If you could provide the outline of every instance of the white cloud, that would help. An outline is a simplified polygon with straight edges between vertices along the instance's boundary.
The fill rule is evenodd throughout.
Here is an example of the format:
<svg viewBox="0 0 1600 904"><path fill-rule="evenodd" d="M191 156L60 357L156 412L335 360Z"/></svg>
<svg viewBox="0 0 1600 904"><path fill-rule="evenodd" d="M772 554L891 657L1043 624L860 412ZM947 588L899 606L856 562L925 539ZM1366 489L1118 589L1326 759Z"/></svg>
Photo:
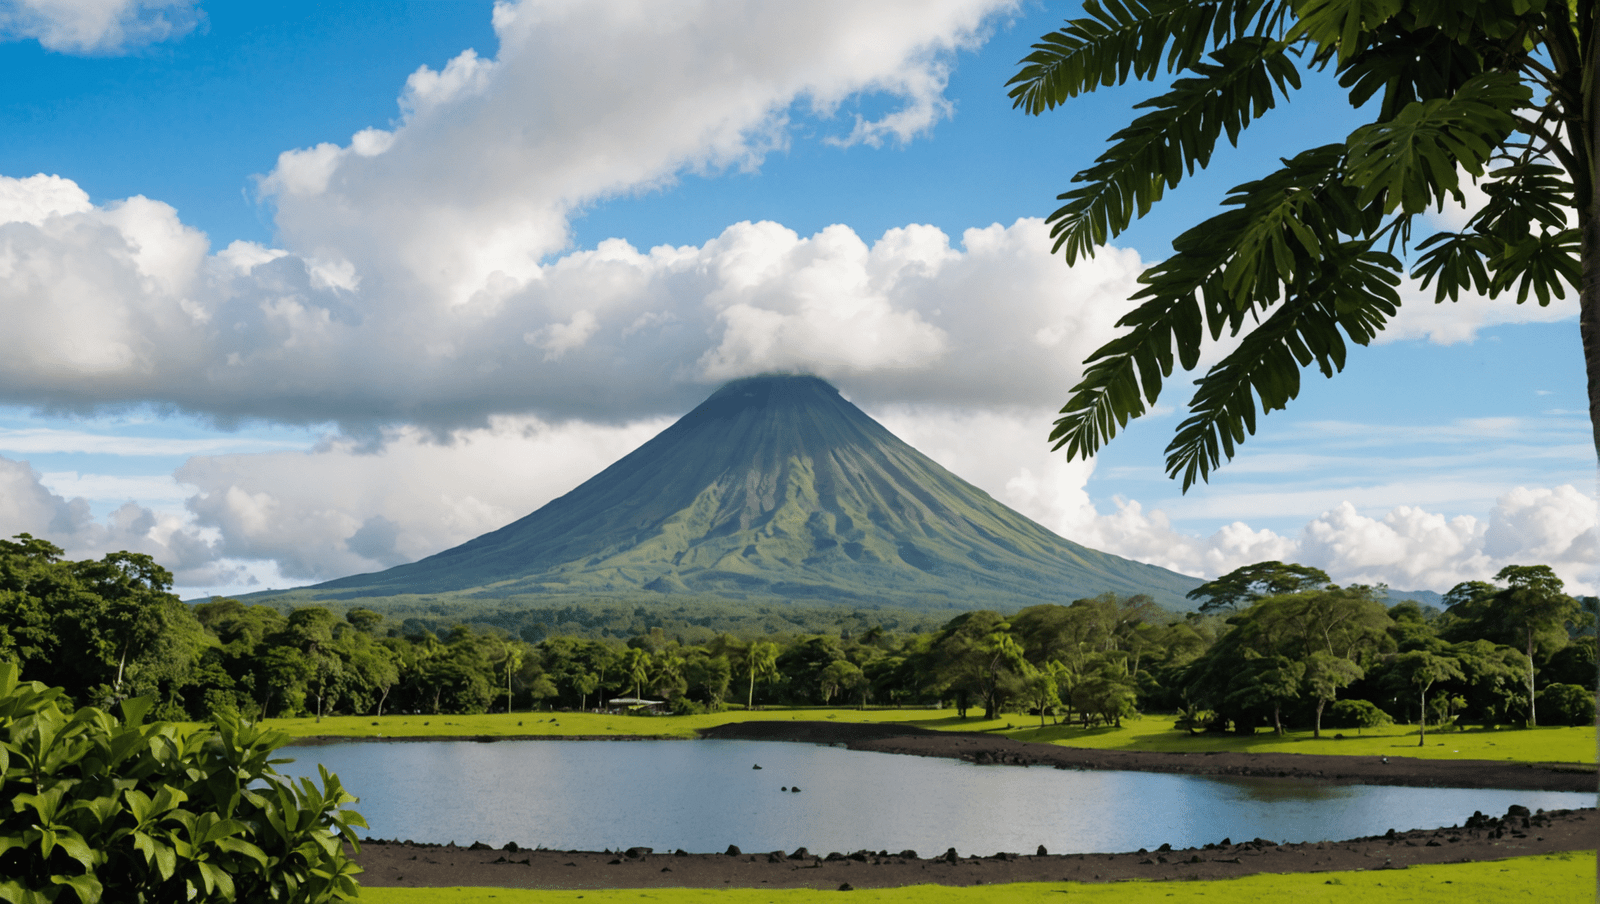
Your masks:
<svg viewBox="0 0 1600 904"><path fill-rule="evenodd" d="M1506 292L1493 299L1465 292L1459 301L1435 302L1435 286L1422 289L1417 280L1406 277L1399 287L1402 304L1398 314L1373 341L1378 345L1409 339L1423 339L1441 346L1474 341L1480 331L1495 326L1519 323L1551 323L1576 318L1578 313L1577 292L1568 288L1565 299L1554 299L1546 306L1540 306L1536 296L1530 295L1528 302L1517 304L1515 291Z"/></svg>
<svg viewBox="0 0 1600 904"><path fill-rule="evenodd" d="M327 254L315 259L241 242L208 256L205 236L181 224L171 207L139 197L87 210L58 181L0 179L21 215L0 226L0 308L9 320L0 338L0 398L14 403L85 409L149 402L227 421L253 417L303 423L337 421L370 434L376 425L412 422L440 429L484 423L492 414L520 412L614 420L684 411L725 378L779 368L804 369L846 383L864 399L1007 405L1049 402L1078 377L1078 360L1113 335L1112 324L1142 265L1135 252L1111 249L1070 270L1050 255L1045 227L1036 219L966 231L959 247L933 226L892 229L870 245L844 225L805 238L775 223L737 223L703 245L641 251L618 239L541 264L527 280L498 275L461 304L414 304L385 294L387 280Z"/></svg>
<svg viewBox="0 0 1600 904"><path fill-rule="evenodd" d="M92 515L89 501L81 495L69 498L51 491L27 462L0 457L0 536L8 537L26 532L59 545L71 559L97 558L109 552L124 550L148 554L174 572L178 586L247 583L247 570L243 565L220 560L211 536L194 526L191 519L179 513L157 511L133 501L121 505L101 520ZM102 477L76 475L65 484L77 483L80 489L107 489Z"/></svg>
<svg viewBox="0 0 1600 904"><path fill-rule="evenodd" d="M1445 590L1465 580L1488 580L1503 567L1514 564L1548 564L1565 580L1568 592L1593 594L1600 590L1600 549L1594 500L1569 485L1552 488L1515 488L1501 496L1484 519L1469 515L1449 517L1414 506L1397 506L1381 517L1364 516L1349 502L1341 503L1307 523L1297 536L1286 536L1234 522L1206 537L1175 532L1162 512L1145 513L1137 502L1118 501L1118 512L1096 517L1086 533L1074 538L1091 546L1198 576L1214 576L1253 562L1275 559L1320 567L1339 583L1385 583L1395 588Z"/></svg>
<svg viewBox="0 0 1600 904"><path fill-rule="evenodd" d="M195 457L178 470L177 479L200 490L187 502L197 524L220 537L215 553L238 561L271 561L282 581L300 583L377 570L423 557L503 526L565 493L667 426L665 421L651 420L613 427L576 423L557 425L526 417L503 417L484 428L457 431L441 442L415 427L390 431L379 448L365 448L345 439L334 440L309 451Z"/></svg>
<svg viewBox="0 0 1600 904"><path fill-rule="evenodd" d="M438 71L423 66L411 75L400 98L401 119L391 131L362 131L347 148L329 144L285 152L260 188L277 206L277 225L290 247L315 256L336 253L365 278L382 278L385 291L425 304L464 304L500 273L517 281L537 278L540 261L567 246L569 216L593 201L668 184L681 173L757 167L768 152L787 145L790 108L804 103L824 115L863 92L882 93L905 104L879 121L857 123L846 142L880 143L885 135L905 141L950 113L943 94L952 52L977 45L985 17L1012 4L1007 0L891 0L869 4L824 0L804 4L683 2L672 3L547 1L497 4L493 18L500 51L493 60L467 49Z"/></svg>
<svg viewBox="0 0 1600 904"><path fill-rule="evenodd" d="M80 54L115 53L182 37L192 31L203 18L198 0L5 0L0 6L0 38L11 40L36 39L46 48L58 52Z"/></svg>

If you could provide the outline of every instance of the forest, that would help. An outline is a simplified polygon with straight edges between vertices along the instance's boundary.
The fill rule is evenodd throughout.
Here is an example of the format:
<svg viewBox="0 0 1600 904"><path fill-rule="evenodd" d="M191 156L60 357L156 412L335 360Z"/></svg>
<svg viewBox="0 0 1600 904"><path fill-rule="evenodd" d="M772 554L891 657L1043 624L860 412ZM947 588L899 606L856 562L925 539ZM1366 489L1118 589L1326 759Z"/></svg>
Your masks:
<svg viewBox="0 0 1600 904"><path fill-rule="evenodd" d="M1439 609L1407 600L1390 605L1382 587L1333 585L1319 569L1271 561L1246 566L1194 589L1195 612L1172 614L1146 597L1107 594L1007 613L981 609L959 613L930 631L855 622L833 633L720 634L694 639L655 626L628 637L518 636L492 625L460 624L432 629L357 606L339 614L318 605L281 610L222 597L189 606L171 593L172 575L147 556L120 551L98 560L70 561L50 543L23 534L0 542L0 659L18 664L23 678L61 687L76 704L106 707L126 698L150 697L156 718L198 720L334 714L451 713L607 707L615 699L650 699L677 713L754 706L954 707L961 715L1015 713L1053 722L1112 725L1138 713L1169 713L1188 731L1358 730L1399 722L1436 730L1473 726L1589 724L1595 717L1595 597L1573 598L1547 565L1507 566L1491 582L1469 581L1450 589Z"/></svg>

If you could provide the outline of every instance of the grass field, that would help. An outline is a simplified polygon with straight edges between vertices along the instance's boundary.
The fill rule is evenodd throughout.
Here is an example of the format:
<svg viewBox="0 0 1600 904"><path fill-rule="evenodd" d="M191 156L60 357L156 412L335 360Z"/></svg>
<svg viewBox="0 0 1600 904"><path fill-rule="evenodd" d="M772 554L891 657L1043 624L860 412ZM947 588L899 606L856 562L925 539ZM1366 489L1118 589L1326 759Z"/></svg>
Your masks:
<svg viewBox="0 0 1600 904"><path fill-rule="evenodd" d="M1516 901L1521 900L1577 902L1595 899L1596 853L1583 851L1553 855L1474 863L1412 867L1408 869L1256 876L1216 881L1128 882L1111 884L1033 883L958 888L930 885L892 889L851 891L847 901L881 904L1040 904L1069 901L1091 904L1154 904L1201 899L1214 902L1295 900L1296 904L1412 904L1418 902ZM828 891L755 889L629 889L564 891L469 888L418 889L364 888L360 899L377 904L466 904L481 901L514 904L582 901L586 904L617 904L645 900L670 904L800 904L836 894Z"/></svg>
<svg viewBox="0 0 1600 904"><path fill-rule="evenodd" d="M1419 747L1415 727L1399 726L1358 734L1348 729L1341 741L1325 730L1323 739L1313 739L1310 732L1291 732L1280 738L1267 731L1249 736L1206 734L1192 736L1174 729L1171 717L1153 715L1125 722L1124 727L1087 729L1048 726L1040 730L1036 719L1012 715L995 720L959 719L950 710L876 709L872 710L785 708L750 711L735 710L696 716L627 716L584 713L528 713L436 716L330 717L318 722L309 718L270 720L269 725L296 737L583 736L651 736L693 738L697 730L725 723L752 720L829 720L900 723L938 730L987 731L1021 740L1088 748L1172 752L1224 751L1350 755L1398 755L1430 758L1595 763L1596 735L1594 727L1544 727L1533 729L1470 730L1428 734L1426 746Z"/></svg>

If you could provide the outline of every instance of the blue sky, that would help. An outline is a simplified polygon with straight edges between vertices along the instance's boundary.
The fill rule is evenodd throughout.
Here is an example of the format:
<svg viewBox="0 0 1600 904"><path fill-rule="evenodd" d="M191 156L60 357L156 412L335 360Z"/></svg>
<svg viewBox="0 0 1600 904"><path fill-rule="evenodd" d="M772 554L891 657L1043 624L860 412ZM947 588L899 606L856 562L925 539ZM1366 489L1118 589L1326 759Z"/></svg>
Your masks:
<svg viewBox="0 0 1600 904"><path fill-rule="evenodd" d="M1040 220L1151 87L1106 90L1036 119L1013 111L1002 87L1029 45L1077 5L959 0L873 7L682 4L656 23L636 4L486 3L218 4L121 0L99 19L0 2L0 61L11 96L0 109L0 256L12 334L0 343L0 532L45 535L81 557L129 547L157 554L189 595L305 583L383 567L443 549L528 512L637 445L729 377L774 368L817 371L910 441L1005 502L1079 542L1201 575L1272 557L1319 564L1336 578L1440 590L1512 563L1551 562L1575 588L1594 590L1594 478L1573 303L1542 310L1483 300L1438 307L1418 294L1383 343L1357 351L1336 380L1308 376L1298 402L1266 419L1239 459L1185 497L1161 472L1162 450L1181 416L1185 380L1091 464L1051 455L1043 437L1084 356L1106 339L1140 268L1164 256L1174 235L1211 212L1224 191L1303 147L1343 139L1360 117L1324 82L1269 115L1089 264L1071 268L1049 255Z"/></svg>

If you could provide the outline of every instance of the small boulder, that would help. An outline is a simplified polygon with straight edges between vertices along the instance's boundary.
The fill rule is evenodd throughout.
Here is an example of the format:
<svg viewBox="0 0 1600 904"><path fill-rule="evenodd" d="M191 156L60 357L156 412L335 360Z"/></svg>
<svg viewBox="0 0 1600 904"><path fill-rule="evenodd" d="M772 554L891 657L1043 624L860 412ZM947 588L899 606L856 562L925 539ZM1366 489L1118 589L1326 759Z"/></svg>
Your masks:
<svg viewBox="0 0 1600 904"><path fill-rule="evenodd" d="M653 852L653 848L635 846L637 847L631 847L625 851L625 856L631 859L638 859Z"/></svg>
<svg viewBox="0 0 1600 904"><path fill-rule="evenodd" d="M728 856L738 856L743 853L737 845L729 845L725 853Z"/></svg>
<svg viewBox="0 0 1600 904"><path fill-rule="evenodd" d="M810 853L806 847L798 847L793 853L789 855L789 859L796 860L803 859L807 859L811 856Z"/></svg>
<svg viewBox="0 0 1600 904"><path fill-rule="evenodd" d="M1036 855L1041 857L1049 855L1048 854L1047 848L1042 844L1037 847Z"/></svg>

